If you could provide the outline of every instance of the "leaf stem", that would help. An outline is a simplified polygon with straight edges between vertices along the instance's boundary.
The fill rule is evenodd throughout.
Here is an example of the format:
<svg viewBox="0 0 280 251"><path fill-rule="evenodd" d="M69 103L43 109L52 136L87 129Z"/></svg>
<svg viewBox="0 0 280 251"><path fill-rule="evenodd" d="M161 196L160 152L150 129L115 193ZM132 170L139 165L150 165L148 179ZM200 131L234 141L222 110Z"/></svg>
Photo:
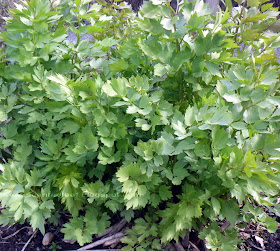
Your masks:
<svg viewBox="0 0 280 251"><path fill-rule="evenodd" d="M179 102L183 100L184 94L184 84L183 86L184 75L182 70L181 68L178 72L178 78L179 94ZM180 53L181 49L179 40L177 39L176 38L177 53Z"/></svg>
<svg viewBox="0 0 280 251"><path fill-rule="evenodd" d="M183 71L180 69L178 73L178 77L179 91L179 101L182 101L184 96L184 92L183 79L184 75L183 77Z"/></svg>

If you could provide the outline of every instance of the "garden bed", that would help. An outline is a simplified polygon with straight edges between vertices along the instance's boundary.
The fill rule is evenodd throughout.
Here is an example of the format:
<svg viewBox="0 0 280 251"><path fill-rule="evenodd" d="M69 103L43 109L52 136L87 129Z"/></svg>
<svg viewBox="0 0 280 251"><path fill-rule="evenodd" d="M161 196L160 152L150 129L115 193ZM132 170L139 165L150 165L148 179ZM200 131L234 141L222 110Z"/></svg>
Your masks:
<svg viewBox="0 0 280 251"><path fill-rule="evenodd" d="M63 239L63 234L59 232L59 227L48 225L46 229L47 232L55 233L53 238L49 245L44 246L42 243L43 239L43 235L37 231L34 236L31 227L27 224L22 225L18 223L11 226L0 227L0 251L21 251L26 244L25 251L32 251L61 250L65 251L70 250L74 251L79 249L80 245L76 242L72 244ZM280 228L277 232L272 234L268 232L259 225L251 223L241 230L239 236L245 240L245 243L240 246L240 251L256 251L260 250L265 251L279 251L280 243ZM188 246L185 250L199 251L195 247L200 247L200 241L194 233L190 237L190 242ZM120 250L123 245L120 243L113 248L101 245L89 250L109 251ZM182 251L172 243L163 250L167 251ZM200 251L205 251L205 248L199 248Z"/></svg>
<svg viewBox="0 0 280 251"><path fill-rule="evenodd" d="M164 0L155 0L145 3L138 16L123 3L119 5L99 0L100 4L88 5L90 1L78 0L59 5L54 1L30 0L26 10L12 11L14 17L1 37L0 72L0 152L1 162L0 189L1 209L0 221L3 225L0 236L1 249L36 250L78 250L80 246L89 245L87 249L160 250L207 250L206 246L214 250L277 250L279 243L279 218L277 218L279 207L280 114L279 75L279 36L269 30L279 13L269 4L259 7L254 4L249 8L244 4L239 8L229 7L229 11L221 12L215 18L202 1L183 2L175 8ZM55 236L43 247L42 242L44 233ZM13 222L29 222L32 227Z"/></svg>

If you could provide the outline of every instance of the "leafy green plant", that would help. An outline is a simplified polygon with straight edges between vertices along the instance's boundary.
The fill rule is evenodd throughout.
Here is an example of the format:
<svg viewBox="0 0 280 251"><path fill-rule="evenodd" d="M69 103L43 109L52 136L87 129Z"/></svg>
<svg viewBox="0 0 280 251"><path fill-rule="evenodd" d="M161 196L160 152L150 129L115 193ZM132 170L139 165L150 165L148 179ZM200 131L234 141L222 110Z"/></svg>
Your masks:
<svg viewBox="0 0 280 251"><path fill-rule="evenodd" d="M55 251L63 248L60 247L62 246L57 245L54 243L52 243L51 248L53 251Z"/></svg>
<svg viewBox="0 0 280 251"><path fill-rule="evenodd" d="M265 213L265 209L273 210L279 191L279 127L279 65L274 49L280 46L279 35L268 30L279 13L269 4L258 6L230 8L214 17L203 1L180 1L175 11L166 0L145 2L137 16L123 3L108 3L101 1L90 6L87 0L63 1L59 4L41 0L31 0L11 12L13 18L8 20L7 31L1 34L4 45L1 50L0 65L0 127L1 133L0 144L2 160L0 182L0 195L3 208L0 218L1 224L9 224L15 221L28 222L43 233L45 221L59 217L58 210L68 210L72 216L62 229L66 239L75 239L82 245L92 241L92 235L103 232L111 224L109 216L117 213L129 221L135 218L134 225L122 242L127 245L123 250L161 250L162 245L185 236L190 229L196 229L212 250L222 249L236 250L238 242L237 237L238 223L252 220L263 224L271 232L276 231L277 223ZM229 221L231 226L222 232L217 221ZM77 36L76 41L68 41L69 30ZM84 39L89 32L91 39Z"/></svg>

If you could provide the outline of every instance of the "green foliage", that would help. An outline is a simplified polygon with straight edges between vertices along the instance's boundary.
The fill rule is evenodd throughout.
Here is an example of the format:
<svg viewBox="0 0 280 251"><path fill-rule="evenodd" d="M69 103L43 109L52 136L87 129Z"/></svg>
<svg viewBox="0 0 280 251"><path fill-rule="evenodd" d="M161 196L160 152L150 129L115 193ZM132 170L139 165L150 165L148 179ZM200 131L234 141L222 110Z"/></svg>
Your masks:
<svg viewBox="0 0 280 251"><path fill-rule="evenodd" d="M103 233L110 224L108 220L109 218L107 214L105 213L101 214L98 210L92 207L88 207L86 211L85 216L73 217L75 218L70 219L69 223L66 223L61 231L61 232L65 234L65 238L71 240L69 239L77 240L78 242L81 246L87 243L92 241L92 235L94 234L98 234Z"/></svg>
<svg viewBox="0 0 280 251"><path fill-rule="evenodd" d="M146 218L139 218L135 220L135 226L134 226L126 232L130 235L125 237L122 240L123 243L127 244L122 250L126 251L135 250L140 250L138 251L147 250L162 250L162 246L158 237L159 235L159 230L155 222L159 220L157 216L151 216L147 213L145 217Z"/></svg>
<svg viewBox="0 0 280 251"><path fill-rule="evenodd" d="M269 3L259 8L254 1L250 8L230 8L214 17L202 1L180 1L177 9L173 10L167 0L145 2L139 13L135 14L123 3L108 3L101 1L90 6L88 1L62 1L58 6L56 2L38 0L25 1L25 6L11 11L13 18L8 20L7 31L0 34L4 44L1 50L0 63L0 154L1 160L0 192L2 211L0 217L1 225L27 221L43 233L46 220L54 222L59 216L58 209L68 210L72 216L62 229L66 239L75 239L82 245L92 241L92 235L104 232L110 224L109 215L118 214L135 223L122 242L127 245L123 250L162 250L162 245L185 236L188 229L200 230L200 236L212 250L235 250L238 242L234 228L240 222L256 221L267 227L270 232L276 231L277 223L265 213L265 208L272 209L279 194L280 126L279 65L274 49L280 46L279 35L268 30L279 14ZM232 225L222 232L217 222L227 220ZM78 37L74 42L67 40L69 30ZM92 35L91 41L83 36L87 34ZM134 214L136 210L140 216L136 218ZM84 20L91 24L85 25Z"/></svg>
<svg viewBox="0 0 280 251"><path fill-rule="evenodd" d="M211 249L212 250L229 250L231 251L238 250L237 245L240 241L238 238L236 230L231 228L232 229L227 229L223 234L220 229L220 228L217 223L218 222L213 222L208 228L204 228L200 235L200 238L205 239L207 243L207 247Z"/></svg>

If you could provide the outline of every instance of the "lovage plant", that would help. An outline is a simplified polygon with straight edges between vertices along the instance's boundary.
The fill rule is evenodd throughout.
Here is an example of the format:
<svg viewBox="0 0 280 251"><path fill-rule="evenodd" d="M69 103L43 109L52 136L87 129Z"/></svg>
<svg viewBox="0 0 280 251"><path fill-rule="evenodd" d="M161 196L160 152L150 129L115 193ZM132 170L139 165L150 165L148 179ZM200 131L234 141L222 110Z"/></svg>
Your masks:
<svg viewBox="0 0 280 251"><path fill-rule="evenodd" d="M89 0L60 1L30 0L11 11L13 18L7 20L6 32L0 34L4 43L1 49L0 64L0 143L1 153L0 198L3 209L0 216L1 224L28 221L34 229L38 228L44 234L46 221L55 223L64 209L72 215L61 229L67 239L75 239L81 245L92 241L93 235L101 233L112 224L110 217L117 215L132 222L133 226L122 240L125 250L161 250L165 244L184 237L192 229L199 231L207 246L213 250L237 250L238 241L237 236L239 223L253 221L259 222L272 232L277 230L277 222L266 214L268 210L277 213L277 197L279 193L280 126L279 65L274 50L280 46L279 36L269 30L279 13L270 4L260 5L265 2L260 0L248 7L229 8L213 16L203 1L179 1L175 10L167 0L153 0L145 3L137 15L124 3L98 1L91 5ZM221 229L219 224L222 220L229 222L226 229ZM70 34L76 37L69 41Z"/></svg>

